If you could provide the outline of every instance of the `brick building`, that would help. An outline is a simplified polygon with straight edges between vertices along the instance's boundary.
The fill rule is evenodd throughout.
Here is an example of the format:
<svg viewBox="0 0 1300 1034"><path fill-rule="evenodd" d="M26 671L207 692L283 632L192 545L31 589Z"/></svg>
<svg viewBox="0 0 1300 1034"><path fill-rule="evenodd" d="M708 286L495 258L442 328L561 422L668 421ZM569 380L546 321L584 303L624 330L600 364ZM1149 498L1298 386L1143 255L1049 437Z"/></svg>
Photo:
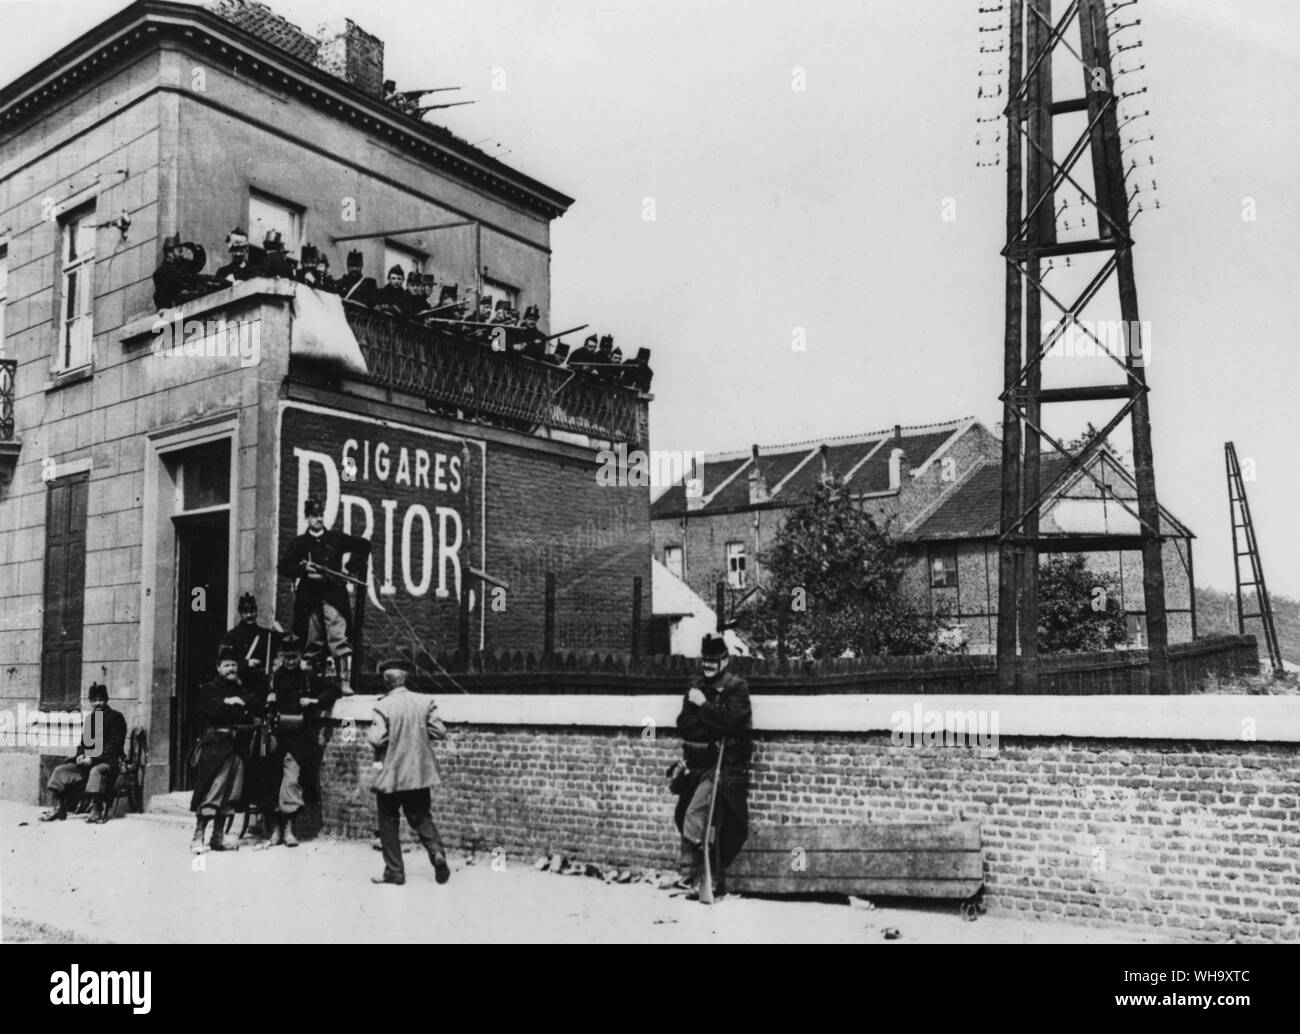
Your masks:
<svg viewBox="0 0 1300 1034"><path fill-rule="evenodd" d="M1000 519L1000 440L973 418L940 424L894 429L850 437L707 456L697 485L688 493L684 482L667 490L651 504L654 556L706 600L714 600L716 583L724 581L735 598L762 582L761 555L773 545L787 510L799 505L827 474L842 478L853 497L892 533L915 559L904 580L905 590L934 613L941 609L963 630L971 652L994 652L997 620L998 538ZM1042 533L1136 532L1138 526L1123 504L1136 511L1134 478L1113 455L1102 452L1089 468L1105 491L1079 471L1066 478L1043 507ZM1166 592L1170 642L1195 638L1192 533L1162 507ZM1131 646L1145 646L1141 557L1135 553L1085 553L1090 569L1115 576L1128 617ZM1069 465L1061 456L1044 456L1043 483L1046 487Z"/></svg>
<svg viewBox="0 0 1300 1034"><path fill-rule="evenodd" d="M354 307L287 279L254 278L192 301L160 318L151 296L163 236L176 233L207 248L212 273L230 229L280 230L291 255L314 243L340 272L348 249L363 251L367 275L380 277L392 261L540 311L543 330L549 321L550 226L572 199L384 101L382 43L350 22L309 35L258 4L224 0L209 7L145 0L124 9L0 91L0 310L0 707L52 715L78 708L91 680L107 682L114 704L151 733L147 793L184 788L188 773L180 762L195 737L194 688L211 670L220 633L234 622L237 595L249 590L288 627L292 593L274 569L287 538L301 530L302 501L310 491L326 495L326 521L373 539L365 654L407 643L406 620L432 652L458 644L464 593L470 646L541 651L546 573L555 574L557 649L628 649L634 578L650 584L648 491L597 485L597 451L612 443L645 444L649 395L592 376L506 356L437 330ZM29 796L38 778L38 749L0 755L0 793ZM471 567L509 584L489 607Z"/></svg>

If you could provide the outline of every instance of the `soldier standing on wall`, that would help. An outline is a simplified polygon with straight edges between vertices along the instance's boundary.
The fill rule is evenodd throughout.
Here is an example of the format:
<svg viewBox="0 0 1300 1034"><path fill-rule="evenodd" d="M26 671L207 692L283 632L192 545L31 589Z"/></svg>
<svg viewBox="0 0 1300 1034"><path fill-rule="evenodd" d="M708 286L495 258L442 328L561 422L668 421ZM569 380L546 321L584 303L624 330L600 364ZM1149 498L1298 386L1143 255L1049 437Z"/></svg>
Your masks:
<svg viewBox="0 0 1300 1034"><path fill-rule="evenodd" d="M365 581L371 547L370 540L324 527L324 501L313 495L303 505L309 529L291 541L278 566L280 576L296 581L293 633L307 642L306 653L308 660L314 660L327 651L335 660L346 695L352 694L348 684L352 647L349 641L352 618L347 586L336 574L344 572L343 559L349 555L346 573L354 578Z"/></svg>
<svg viewBox="0 0 1300 1034"><path fill-rule="evenodd" d="M345 275L335 283L335 289L345 300L369 306L373 303L378 287L373 278L365 277L363 272L364 260L363 252L353 249L347 255Z"/></svg>
<svg viewBox="0 0 1300 1034"><path fill-rule="evenodd" d="M683 740L685 769L679 768L672 789L680 795L674 818L682 837L681 886L692 888L696 897L703 874L704 851L714 846L719 865L712 871L715 877L738 855L748 833L747 787L749 762L752 751L751 708L746 680L727 671L729 651L722 637L709 635L703 639L701 654L702 676L693 680L676 723ZM718 770L719 747L725 738L715 803L714 774ZM712 809L713 827L706 845L706 826Z"/></svg>

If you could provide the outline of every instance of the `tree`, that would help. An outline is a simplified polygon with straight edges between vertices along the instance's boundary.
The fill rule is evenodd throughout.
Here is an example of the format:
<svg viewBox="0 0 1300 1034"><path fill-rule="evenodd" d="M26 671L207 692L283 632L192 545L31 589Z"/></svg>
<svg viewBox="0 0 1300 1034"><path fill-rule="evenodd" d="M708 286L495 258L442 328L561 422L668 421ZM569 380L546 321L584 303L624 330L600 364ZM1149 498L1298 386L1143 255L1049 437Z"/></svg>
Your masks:
<svg viewBox="0 0 1300 1034"><path fill-rule="evenodd" d="M1055 555L1040 565L1038 578L1039 596L1039 650L1045 653L1109 650L1127 640L1126 617L1121 605L1118 585L1113 577L1093 572L1085 566L1085 558L1082 554Z"/></svg>
<svg viewBox="0 0 1300 1034"><path fill-rule="evenodd" d="M788 515L772 547L760 559L768 577L764 591L736 616L737 628L764 651L774 647L784 617L784 637L789 653L816 658L842 656L846 651L856 655L928 653L933 647L938 623L909 604L900 588L907 562L889 535L833 481L819 486L807 501Z"/></svg>

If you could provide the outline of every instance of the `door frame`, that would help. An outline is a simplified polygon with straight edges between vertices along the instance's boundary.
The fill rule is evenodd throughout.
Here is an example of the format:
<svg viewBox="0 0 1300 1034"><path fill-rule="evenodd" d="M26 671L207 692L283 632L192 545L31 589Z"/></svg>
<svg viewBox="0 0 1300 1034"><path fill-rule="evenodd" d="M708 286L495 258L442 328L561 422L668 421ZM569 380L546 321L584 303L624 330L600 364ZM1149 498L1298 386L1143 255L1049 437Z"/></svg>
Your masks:
<svg viewBox="0 0 1300 1034"><path fill-rule="evenodd" d="M171 790L170 751L160 747L170 743L175 692L177 539L171 518L177 514L176 483L167 465L176 452L217 441L228 440L231 452L228 522L228 559L227 626L233 623L236 611L238 576L238 536L241 523L239 476L240 413L235 409L187 422L174 424L145 433L145 445L141 577L141 630L139 685L146 688L149 741L159 747L151 752L145 776L145 798Z"/></svg>

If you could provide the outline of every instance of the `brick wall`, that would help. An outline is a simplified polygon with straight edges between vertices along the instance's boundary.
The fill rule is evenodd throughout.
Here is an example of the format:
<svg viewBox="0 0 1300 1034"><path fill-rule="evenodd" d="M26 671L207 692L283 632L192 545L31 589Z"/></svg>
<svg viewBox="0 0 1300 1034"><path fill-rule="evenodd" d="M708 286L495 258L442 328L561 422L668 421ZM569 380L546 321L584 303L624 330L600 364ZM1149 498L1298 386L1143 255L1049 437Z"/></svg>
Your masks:
<svg viewBox="0 0 1300 1034"><path fill-rule="evenodd" d="M757 733L750 801L753 824L870 822L880 823L976 820L982 825L987 903L993 911L1098 925L1119 924L1160 936L1195 940L1300 941L1299 745L1225 742L1002 737L999 748L896 748L887 733ZM675 735L644 739L637 730L455 726L439 755L444 784L435 794L435 817L449 846L505 849L511 864L528 863L547 850L617 865L674 866L678 843L662 772L680 753ZM344 836L369 836L374 824L369 750L355 728L348 737L337 730L326 754L326 830Z"/></svg>

